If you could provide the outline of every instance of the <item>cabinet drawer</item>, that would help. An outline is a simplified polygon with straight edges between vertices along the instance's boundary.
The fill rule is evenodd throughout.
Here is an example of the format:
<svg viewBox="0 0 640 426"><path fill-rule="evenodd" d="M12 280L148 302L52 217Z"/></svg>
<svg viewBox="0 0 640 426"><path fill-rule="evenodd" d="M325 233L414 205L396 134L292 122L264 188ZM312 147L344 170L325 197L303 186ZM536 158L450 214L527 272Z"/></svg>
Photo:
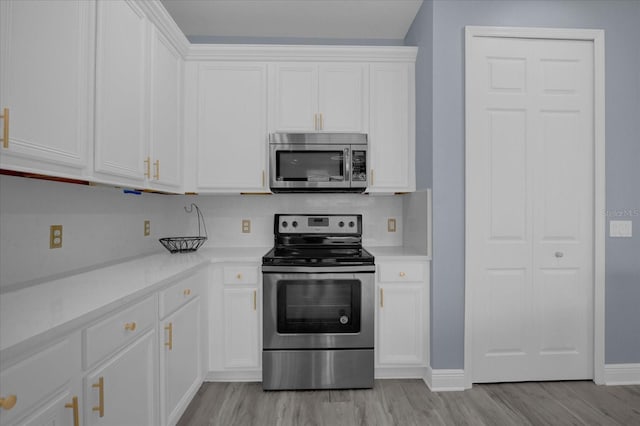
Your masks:
<svg viewBox="0 0 640 426"><path fill-rule="evenodd" d="M380 282L407 282L420 281L424 280L424 270L425 266L423 263L415 262L391 262L389 263L382 263L378 266Z"/></svg>
<svg viewBox="0 0 640 426"><path fill-rule="evenodd" d="M76 371L79 371L80 351L79 339L73 339L69 338L48 347L8 368L0 373L0 397L7 398L13 395L16 399L15 406L9 410L0 409L0 424L9 424L31 411L38 404L49 398L53 394L69 384Z"/></svg>
<svg viewBox="0 0 640 426"><path fill-rule="evenodd" d="M202 274L197 274L175 284L168 288L159 292L159 316L162 318L171 313L201 293L200 283L202 279Z"/></svg>
<svg viewBox="0 0 640 426"><path fill-rule="evenodd" d="M229 266L224 268L224 284L258 284L258 267L254 266Z"/></svg>
<svg viewBox="0 0 640 426"><path fill-rule="evenodd" d="M154 326L156 315L156 304L154 296L146 300L117 313L102 321L86 329L84 337L85 352L84 367L88 368L95 363L125 344L131 341L148 329Z"/></svg>

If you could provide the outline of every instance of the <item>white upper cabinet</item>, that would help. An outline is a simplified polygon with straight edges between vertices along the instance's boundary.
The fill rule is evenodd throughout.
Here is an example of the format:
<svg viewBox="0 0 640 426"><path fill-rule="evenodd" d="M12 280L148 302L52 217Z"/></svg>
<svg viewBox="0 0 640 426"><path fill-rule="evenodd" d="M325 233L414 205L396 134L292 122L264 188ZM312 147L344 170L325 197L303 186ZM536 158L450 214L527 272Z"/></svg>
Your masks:
<svg viewBox="0 0 640 426"><path fill-rule="evenodd" d="M0 115L5 109L9 112L2 125L1 138L8 134L8 140L3 140L0 149L0 167L4 169L69 177L82 177L86 172L88 160L87 148L92 142L92 129L93 41L95 2L86 0L31 1L1 0L0 5Z"/></svg>
<svg viewBox="0 0 640 426"><path fill-rule="evenodd" d="M152 26L150 79L151 83L150 98L150 132L148 156L145 160L145 173L150 187L161 190L174 191L181 187L182 181L182 119L182 97L183 61L180 54L161 32L156 28Z"/></svg>
<svg viewBox="0 0 640 426"><path fill-rule="evenodd" d="M371 169L370 168L368 192L381 192L386 193L415 191L415 63L382 63L371 65L369 150Z"/></svg>
<svg viewBox="0 0 640 426"><path fill-rule="evenodd" d="M148 48L149 24L143 12L136 3L129 1L98 1L97 16L96 91L95 126L95 171L99 180L116 183L140 185L144 184L146 168L145 164L148 133L147 128Z"/></svg>
<svg viewBox="0 0 640 426"><path fill-rule="evenodd" d="M278 132L313 132L317 131L338 132L366 132L367 102L367 86L368 68L366 64L354 63L278 63L273 66L274 74L273 81L271 110L273 114L271 125L272 130Z"/></svg>
<svg viewBox="0 0 640 426"><path fill-rule="evenodd" d="M193 107L197 107L197 140L195 156L186 167L187 171L196 170L196 192L260 192L267 191L266 160L267 136L267 66L263 63L250 63L208 62L198 65L197 79L198 83L194 96L197 100L189 100L191 105L187 107L189 114Z"/></svg>

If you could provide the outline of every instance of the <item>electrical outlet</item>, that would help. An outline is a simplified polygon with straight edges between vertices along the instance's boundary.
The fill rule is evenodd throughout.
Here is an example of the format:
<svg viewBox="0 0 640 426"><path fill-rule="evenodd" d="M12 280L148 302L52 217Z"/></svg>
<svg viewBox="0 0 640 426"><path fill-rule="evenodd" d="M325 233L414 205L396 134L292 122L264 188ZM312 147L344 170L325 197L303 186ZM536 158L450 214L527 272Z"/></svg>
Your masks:
<svg viewBox="0 0 640 426"><path fill-rule="evenodd" d="M144 223L144 236L149 236L150 234L150 220L145 220Z"/></svg>
<svg viewBox="0 0 640 426"><path fill-rule="evenodd" d="M61 225L51 225L50 228L50 249L62 248L62 234L63 226Z"/></svg>
<svg viewBox="0 0 640 426"><path fill-rule="evenodd" d="M396 232L396 219L394 218L388 218L387 228L388 232Z"/></svg>
<svg viewBox="0 0 640 426"><path fill-rule="evenodd" d="M251 231L251 220L245 219L243 219L242 222L242 233L250 233Z"/></svg>

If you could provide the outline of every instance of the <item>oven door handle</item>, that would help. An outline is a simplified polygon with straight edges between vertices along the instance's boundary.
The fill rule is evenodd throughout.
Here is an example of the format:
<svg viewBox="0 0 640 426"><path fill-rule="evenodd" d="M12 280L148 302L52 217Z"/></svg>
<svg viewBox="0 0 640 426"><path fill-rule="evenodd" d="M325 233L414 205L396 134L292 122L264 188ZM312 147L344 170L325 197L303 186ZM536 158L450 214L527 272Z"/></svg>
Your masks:
<svg viewBox="0 0 640 426"><path fill-rule="evenodd" d="M285 266L263 265L262 268L262 272L283 273L332 273L355 272L375 272L375 265L355 265L333 266L321 266L317 267L311 266Z"/></svg>

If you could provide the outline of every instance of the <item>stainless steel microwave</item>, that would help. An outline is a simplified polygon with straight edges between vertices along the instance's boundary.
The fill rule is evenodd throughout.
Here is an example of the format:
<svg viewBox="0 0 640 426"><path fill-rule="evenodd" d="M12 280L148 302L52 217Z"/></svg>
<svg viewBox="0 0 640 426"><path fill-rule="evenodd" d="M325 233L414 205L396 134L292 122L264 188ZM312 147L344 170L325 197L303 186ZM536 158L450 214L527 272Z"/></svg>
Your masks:
<svg viewBox="0 0 640 426"><path fill-rule="evenodd" d="M367 135L359 133L272 133L269 138L269 176L270 188L274 193L285 192L364 192L367 186Z"/></svg>

